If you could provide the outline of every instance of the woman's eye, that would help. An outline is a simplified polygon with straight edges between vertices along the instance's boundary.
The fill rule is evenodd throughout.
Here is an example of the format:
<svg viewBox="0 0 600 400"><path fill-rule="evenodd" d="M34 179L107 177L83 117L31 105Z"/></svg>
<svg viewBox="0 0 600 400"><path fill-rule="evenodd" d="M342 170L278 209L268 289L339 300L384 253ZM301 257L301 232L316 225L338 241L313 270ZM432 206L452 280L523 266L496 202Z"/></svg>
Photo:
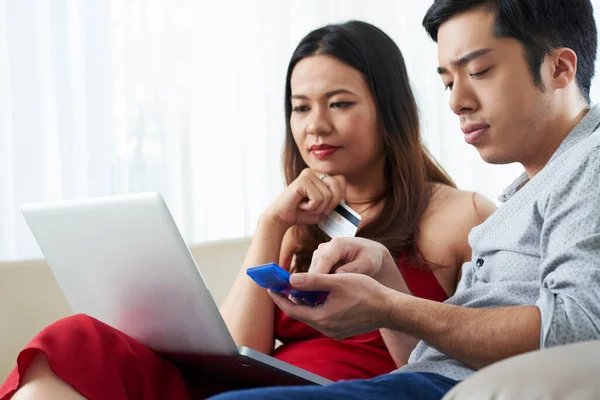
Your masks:
<svg viewBox="0 0 600 400"><path fill-rule="evenodd" d="M445 90L449 90L451 91L453 86L453 82L451 82L443 87L445 87Z"/></svg>
<svg viewBox="0 0 600 400"><path fill-rule="evenodd" d="M356 103L352 102L334 102L336 103L331 103L330 107L333 108L347 108Z"/></svg>
<svg viewBox="0 0 600 400"><path fill-rule="evenodd" d="M295 112L300 113L309 111L309 107L307 106L295 106L297 107L293 107L293 112Z"/></svg>

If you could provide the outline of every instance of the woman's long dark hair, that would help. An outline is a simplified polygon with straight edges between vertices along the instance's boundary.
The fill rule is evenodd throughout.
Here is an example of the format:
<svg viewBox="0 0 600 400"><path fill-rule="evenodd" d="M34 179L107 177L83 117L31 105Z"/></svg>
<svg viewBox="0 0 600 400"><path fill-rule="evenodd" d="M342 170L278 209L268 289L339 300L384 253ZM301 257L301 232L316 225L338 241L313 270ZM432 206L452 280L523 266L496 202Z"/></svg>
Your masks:
<svg viewBox="0 0 600 400"><path fill-rule="evenodd" d="M421 257L416 245L419 223L432 194L432 183L440 183L455 187L452 180L433 158L421 142L418 111L410 85L403 57L399 49L390 37L373 25L359 21L350 21L345 23L329 25L313 31L303 38L294 52L287 71L285 98L286 136L283 157L284 172L287 184L292 183L307 166L302 157L291 132L290 119L292 111L291 98L291 76L295 66L302 59L315 55L329 55L361 72L374 98L386 156L385 179L389 188L382 210L376 218L357 232L357 236L370 239L384 244L395 258L403 254L415 266L427 267L428 263ZM307 271L312 255L320 243L328 241L328 237L317 226L296 226L296 235L298 242L294 266L294 271Z"/></svg>

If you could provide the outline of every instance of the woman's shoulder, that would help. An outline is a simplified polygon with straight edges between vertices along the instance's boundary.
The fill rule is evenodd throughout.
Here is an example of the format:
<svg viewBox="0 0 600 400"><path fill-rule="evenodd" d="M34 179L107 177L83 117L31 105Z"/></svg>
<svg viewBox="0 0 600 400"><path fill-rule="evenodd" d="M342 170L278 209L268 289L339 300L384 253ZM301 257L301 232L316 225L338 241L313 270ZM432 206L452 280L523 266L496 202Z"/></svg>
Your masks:
<svg viewBox="0 0 600 400"><path fill-rule="evenodd" d="M468 236L472 228L480 224L495 211L496 206L486 197L476 193L457 189L446 185L436 184L426 210L421 220L418 241L421 251L427 260L441 267L434 270L434 274L444 289L449 295L453 293L460 278L462 264L471 259L472 251L468 242Z"/></svg>
<svg viewBox="0 0 600 400"><path fill-rule="evenodd" d="M458 222L461 221L470 225L475 226L486 220L497 208L495 204L488 198L476 192L461 190L450 186L439 184L434 184L432 194L424 216L432 218L436 220L440 218L444 220L454 219Z"/></svg>
<svg viewBox="0 0 600 400"><path fill-rule="evenodd" d="M430 200L421 223L422 234L427 235L431 241L446 243L450 246L455 246L461 253L468 250L470 258L470 249L468 249L467 237L472 228L484 222L496 209L496 205L486 197L476 192L466 191L445 185L435 184Z"/></svg>

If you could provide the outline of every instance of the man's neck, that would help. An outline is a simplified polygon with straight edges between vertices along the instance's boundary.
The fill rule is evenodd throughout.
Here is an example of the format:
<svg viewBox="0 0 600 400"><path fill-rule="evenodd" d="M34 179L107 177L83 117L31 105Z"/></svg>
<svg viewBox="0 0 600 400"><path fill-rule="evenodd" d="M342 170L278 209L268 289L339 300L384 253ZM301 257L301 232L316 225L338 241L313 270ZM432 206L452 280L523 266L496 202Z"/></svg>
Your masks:
<svg viewBox="0 0 600 400"><path fill-rule="evenodd" d="M555 118L547 121L543 137L537 145L533 147L531 156L527 161L522 163L524 168L530 179L542 170L567 136L589 111L591 105L583 104L566 109Z"/></svg>

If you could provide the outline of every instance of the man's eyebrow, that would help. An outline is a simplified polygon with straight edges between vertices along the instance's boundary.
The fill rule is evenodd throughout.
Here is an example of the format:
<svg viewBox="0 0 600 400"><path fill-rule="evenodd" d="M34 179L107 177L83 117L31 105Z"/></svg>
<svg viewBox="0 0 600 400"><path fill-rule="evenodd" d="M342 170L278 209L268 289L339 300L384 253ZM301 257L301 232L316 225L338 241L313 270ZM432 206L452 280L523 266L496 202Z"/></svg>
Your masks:
<svg viewBox="0 0 600 400"><path fill-rule="evenodd" d="M476 59L494 50L491 48L485 48L478 50L474 51L451 62L452 67L458 67L463 66ZM438 67L437 70L438 74L448 73L447 69L443 67Z"/></svg>
<svg viewBox="0 0 600 400"><path fill-rule="evenodd" d="M347 94L356 95L356 94L349 90L345 89L336 89L325 93L325 98L329 98L339 94ZM308 100L308 96L301 94L291 95L292 100L293 99L299 99Z"/></svg>

